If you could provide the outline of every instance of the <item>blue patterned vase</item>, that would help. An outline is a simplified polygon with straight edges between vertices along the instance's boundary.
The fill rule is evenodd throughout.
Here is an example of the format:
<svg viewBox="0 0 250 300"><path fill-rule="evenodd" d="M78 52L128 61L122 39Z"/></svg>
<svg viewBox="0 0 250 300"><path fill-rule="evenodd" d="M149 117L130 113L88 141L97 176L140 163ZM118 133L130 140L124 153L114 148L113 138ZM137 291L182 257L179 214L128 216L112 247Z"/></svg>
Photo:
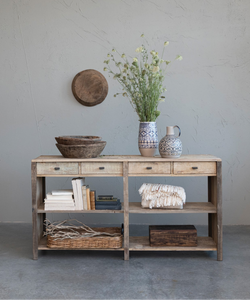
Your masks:
<svg viewBox="0 0 250 300"><path fill-rule="evenodd" d="M179 158L182 152L182 143L178 137L181 135L181 131L179 127L177 125L175 126L168 126L167 128L167 132L166 136L162 138L159 144L159 150L161 157L166 158ZM174 134L174 128L178 128L179 130L179 134L177 138Z"/></svg>
<svg viewBox="0 0 250 300"><path fill-rule="evenodd" d="M139 131L139 135L138 142L139 150L142 156L145 156L150 157L154 156L156 151L158 147L158 136L156 122L140 122Z"/></svg>

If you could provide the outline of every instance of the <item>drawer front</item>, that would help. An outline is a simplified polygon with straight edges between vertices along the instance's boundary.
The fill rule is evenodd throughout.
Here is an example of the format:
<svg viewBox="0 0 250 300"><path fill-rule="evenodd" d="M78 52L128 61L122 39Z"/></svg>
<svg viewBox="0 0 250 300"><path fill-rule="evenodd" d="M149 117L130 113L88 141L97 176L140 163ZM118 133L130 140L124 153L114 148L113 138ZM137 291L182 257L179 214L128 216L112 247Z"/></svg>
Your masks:
<svg viewBox="0 0 250 300"><path fill-rule="evenodd" d="M212 175L216 175L216 162L174 162L174 174L178 175L179 174L192 174L203 175L204 173L204 176L208 174Z"/></svg>
<svg viewBox="0 0 250 300"><path fill-rule="evenodd" d="M40 175L78 175L79 170L78 165L78 163L37 163L37 174Z"/></svg>
<svg viewBox="0 0 250 300"><path fill-rule="evenodd" d="M123 165L122 163L104 162L92 162L90 163L81 163L80 168L80 174L85 175L93 175L118 176L123 176Z"/></svg>
<svg viewBox="0 0 250 300"><path fill-rule="evenodd" d="M158 174L170 174L170 162L163 162L165 163L160 162L156 162L140 163L142 162L136 163L138 162L134 163L132 162L130 163L129 164L129 173L130 175L141 174L146 174L148 175L153 174L151 175Z"/></svg>

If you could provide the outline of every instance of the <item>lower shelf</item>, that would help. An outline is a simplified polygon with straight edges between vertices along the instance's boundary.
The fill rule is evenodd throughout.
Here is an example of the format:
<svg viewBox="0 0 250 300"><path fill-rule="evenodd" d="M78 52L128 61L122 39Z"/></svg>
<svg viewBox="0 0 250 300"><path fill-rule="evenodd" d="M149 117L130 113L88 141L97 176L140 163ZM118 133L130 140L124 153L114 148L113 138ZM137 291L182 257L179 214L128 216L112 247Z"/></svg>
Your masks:
<svg viewBox="0 0 250 300"><path fill-rule="evenodd" d="M216 245L212 238L210 237L198 237L198 243L197 247L151 247L149 244L149 240L148 236L144 236L142 237L130 237L130 243L129 250L132 251L216 251L217 249ZM79 248L74 249L70 248L48 248L47 245L47 241L45 237L41 239L39 243L38 250L91 250L112 251L124 251L124 248L112 249L90 248L79 249Z"/></svg>
<svg viewBox="0 0 250 300"><path fill-rule="evenodd" d="M149 244L149 238L144 236L142 237L130 237L130 245L129 250L134 251L216 251L217 249L216 245L212 238L210 237L198 237L198 243L197 247L176 247L178 246L172 247L151 247Z"/></svg>

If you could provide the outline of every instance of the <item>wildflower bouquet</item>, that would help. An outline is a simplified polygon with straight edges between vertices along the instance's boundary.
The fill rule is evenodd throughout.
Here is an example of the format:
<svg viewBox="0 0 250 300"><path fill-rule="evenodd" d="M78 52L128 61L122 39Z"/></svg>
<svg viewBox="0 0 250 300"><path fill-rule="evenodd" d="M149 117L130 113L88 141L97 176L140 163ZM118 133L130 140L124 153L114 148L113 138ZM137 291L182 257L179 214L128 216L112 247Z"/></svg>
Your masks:
<svg viewBox="0 0 250 300"><path fill-rule="evenodd" d="M157 51L153 50L149 53L144 45L141 46L136 49L137 57L134 57L131 64L124 53L120 55L114 48L111 52L116 52L120 57L121 61L117 61L114 53L108 53L108 59L103 62L106 64L103 71L108 71L121 85L124 91L123 93L116 93L114 96L121 94L128 97L132 106L139 116L139 122L155 122L160 113L157 109L160 101L164 101L165 97L161 95L166 89L163 85L165 71L170 61L163 59L164 50L169 43L168 41L164 43L161 59ZM109 61L113 62L116 68L116 72L112 71ZM175 59L182 60L182 56L178 55ZM144 38L144 35L140 36Z"/></svg>

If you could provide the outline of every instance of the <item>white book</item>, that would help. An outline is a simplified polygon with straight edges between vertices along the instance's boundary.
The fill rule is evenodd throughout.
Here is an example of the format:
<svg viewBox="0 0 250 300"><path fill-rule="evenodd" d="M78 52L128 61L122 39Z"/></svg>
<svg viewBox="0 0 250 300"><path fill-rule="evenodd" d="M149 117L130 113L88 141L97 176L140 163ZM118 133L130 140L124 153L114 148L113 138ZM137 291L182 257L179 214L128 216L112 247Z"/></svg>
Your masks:
<svg viewBox="0 0 250 300"><path fill-rule="evenodd" d="M61 201L63 202L50 200L45 199L44 202L46 204L52 205L67 206L75 206L75 204L73 200L71 201Z"/></svg>
<svg viewBox="0 0 250 300"><path fill-rule="evenodd" d="M76 179L77 188L78 204L77 202L78 206L77 204L76 209L81 210L83 210L82 191L82 186L84 185L85 181L85 179L83 178L80 178Z"/></svg>
<svg viewBox="0 0 250 300"><path fill-rule="evenodd" d="M60 206L58 205L54 206L56 205L45 204L44 209L47 210L75 210L75 206L66 206L62 205Z"/></svg>
<svg viewBox="0 0 250 300"><path fill-rule="evenodd" d="M86 189L86 185L83 185L82 188L82 198L83 206L83 210L87 210L87 198Z"/></svg>
<svg viewBox="0 0 250 300"><path fill-rule="evenodd" d="M49 199L45 198L44 201L44 202L51 203L49 202L58 203L64 203L62 204L69 203L74 203L73 197L72 199Z"/></svg>
<svg viewBox="0 0 250 300"><path fill-rule="evenodd" d="M54 195L51 193L47 193L46 195L46 199L57 200L71 200L73 199L72 195L73 197L72 193L71 195Z"/></svg>
<svg viewBox="0 0 250 300"><path fill-rule="evenodd" d="M71 189L65 189L63 190L52 190L51 194L57 196L71 195L72 197L73 193L73 190Z"/></svg>
<svg viewBox="0 0 250 300"><path fill-rule="evenodd" d="M73 178L72 180L72 184L73 190L74 200L76 208L77 210L78 204L77 206L78 200L78 194L76 182L76 178Z"/></svg>

